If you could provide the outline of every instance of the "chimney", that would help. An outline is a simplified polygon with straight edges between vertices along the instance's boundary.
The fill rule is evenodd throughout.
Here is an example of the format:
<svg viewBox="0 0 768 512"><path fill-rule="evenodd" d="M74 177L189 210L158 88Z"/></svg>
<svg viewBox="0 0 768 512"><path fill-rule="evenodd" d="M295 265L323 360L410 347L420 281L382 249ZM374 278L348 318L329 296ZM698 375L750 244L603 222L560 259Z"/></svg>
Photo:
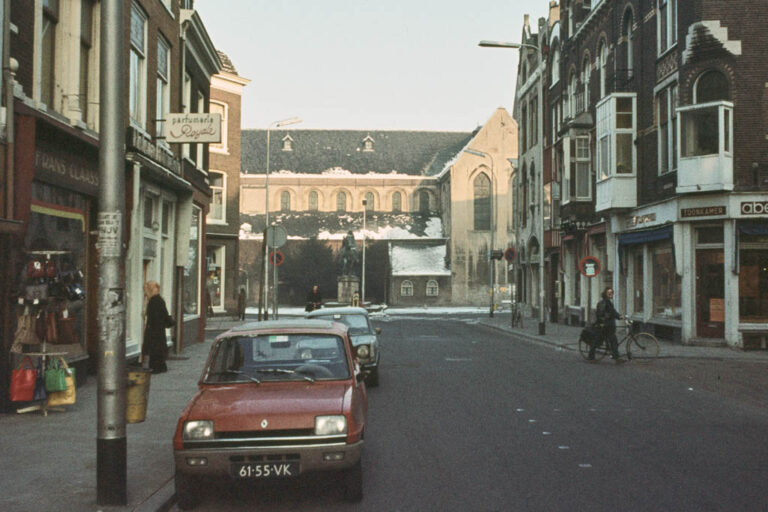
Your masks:
<svg viewBox="0 0 768 512"><path fill-rule="evenodd" d="M529 25L529 18L530 18L529 14L524 14L524 27L528 27Z"/></svg>

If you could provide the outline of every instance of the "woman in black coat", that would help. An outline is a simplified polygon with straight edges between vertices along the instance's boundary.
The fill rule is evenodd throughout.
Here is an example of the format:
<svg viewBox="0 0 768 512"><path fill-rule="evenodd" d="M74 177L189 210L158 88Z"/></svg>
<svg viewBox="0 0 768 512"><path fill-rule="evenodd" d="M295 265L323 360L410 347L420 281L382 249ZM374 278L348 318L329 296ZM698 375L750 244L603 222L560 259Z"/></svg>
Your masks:
<svg viewBox="0 0 768 512"><path fill-rule="evenodd" d="M144 287L145 295L148 299L146 310L146 321L142 351L142 355L149 358L149 366L154 374L167 371L166 359L168 352L165 329L173 326L173 320L167 310L166 305L160 293L160 285L155 281L148 281Z"/></svg>
<svg viewBox="0 0 768 512"><path fill-rule="evenodd" d="M618 344L616 333L616 320L622 317L616 310L612 301L614 293L612 287L608 287L603 291L601 301L598 303L596 311L597 323L602 325L602 331L603 337L611 353L614 360L619 361ZM589 359L594 359L594 354L596 345L593 345L589 354Z"/></svg>

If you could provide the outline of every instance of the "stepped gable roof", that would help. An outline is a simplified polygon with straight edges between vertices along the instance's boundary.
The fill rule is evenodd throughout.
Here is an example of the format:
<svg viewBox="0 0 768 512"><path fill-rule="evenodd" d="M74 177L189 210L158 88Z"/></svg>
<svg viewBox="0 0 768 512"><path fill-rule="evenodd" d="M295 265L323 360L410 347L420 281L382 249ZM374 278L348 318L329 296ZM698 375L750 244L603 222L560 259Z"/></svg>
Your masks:
<svg viewBox="0 0 768 512"><path fill-rule="evenodd" d="M217 53L222 63L222 67L221 71L236 75L238 74L236 69L233 64L231 60L223 51L217 50Z"/></svg>
<svg viewBox="0 0 768 512"><path fill-rule="evenodd" d="M437 175L443 168L445 163L455 156L473 136L470 132L336 130L278 130L270 130L270 172L285 170L298 173L319 174L329 169L340 168L355 174L379 173L387 174L393 171L404 174L431 176ZM242 168L246 174L263 174L266 163L266 130L260 129L242 130ZM292 142L292 151L283 151L283 139L289 135ZM366 139L372 143L372 150L365 150Z"/></svg>

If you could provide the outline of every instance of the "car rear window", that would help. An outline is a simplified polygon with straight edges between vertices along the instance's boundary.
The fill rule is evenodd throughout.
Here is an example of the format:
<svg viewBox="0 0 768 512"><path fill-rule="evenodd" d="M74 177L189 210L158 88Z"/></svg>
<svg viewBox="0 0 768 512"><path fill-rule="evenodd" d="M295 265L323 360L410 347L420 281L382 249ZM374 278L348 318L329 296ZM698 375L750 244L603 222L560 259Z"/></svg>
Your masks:
<svg viewBox="0 0 768 512"><path fill-rule="evenodd" d="M214 356L206 373L205 381L210 383L219 382L237 382L289 380L329 380L348 379L350 374L344 343L341 337L330 334L268 334L270 335L228 337L218 341L214 349Z"/></svg>

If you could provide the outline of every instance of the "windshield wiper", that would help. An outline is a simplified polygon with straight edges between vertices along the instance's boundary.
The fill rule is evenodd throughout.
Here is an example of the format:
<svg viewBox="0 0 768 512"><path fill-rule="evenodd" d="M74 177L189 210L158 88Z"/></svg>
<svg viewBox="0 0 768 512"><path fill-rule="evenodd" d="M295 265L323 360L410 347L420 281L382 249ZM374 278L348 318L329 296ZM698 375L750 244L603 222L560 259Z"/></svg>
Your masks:
<svg viewBox="0 0 768 512"><path fill-rule="evenodd" d="M256 371L260 373L285 374L298 374L302 375L304 379L310 382L315 382L315 379L310 376L303 371L296 371L287 369L277 368L268 368L264 369L257 369Z"/></svg>
<svg viewBox="0 0 768 512"><path fill-rule="evenodd" d="M221 372L217 372L212 375L223 375L232 374L242 376L258 384L261 384L261 381L255 377L241 371L230 369Z"/></svg>

